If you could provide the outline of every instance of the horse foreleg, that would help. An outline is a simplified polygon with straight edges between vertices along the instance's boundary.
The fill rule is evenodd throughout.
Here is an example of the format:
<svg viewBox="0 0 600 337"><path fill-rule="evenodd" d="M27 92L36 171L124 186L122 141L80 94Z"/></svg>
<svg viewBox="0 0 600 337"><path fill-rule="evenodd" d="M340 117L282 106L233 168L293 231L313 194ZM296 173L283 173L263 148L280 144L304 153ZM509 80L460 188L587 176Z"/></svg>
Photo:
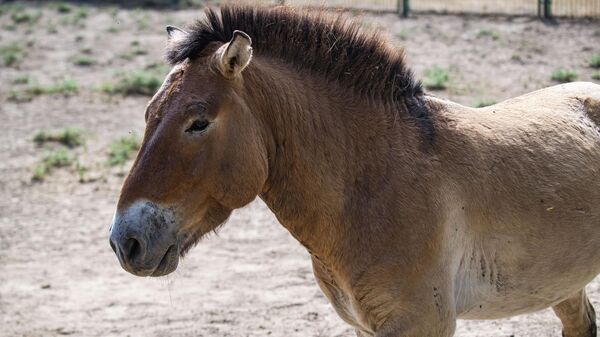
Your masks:
<svg viewBox="0 0 600 337"><path fill-rule="evenodd" d="M552 307L555 313L561 321L563 326L563 337L596 337L597 333L597 329L595 321L595 311L588 298L584 289L583 289L571 297Z"/></svg>

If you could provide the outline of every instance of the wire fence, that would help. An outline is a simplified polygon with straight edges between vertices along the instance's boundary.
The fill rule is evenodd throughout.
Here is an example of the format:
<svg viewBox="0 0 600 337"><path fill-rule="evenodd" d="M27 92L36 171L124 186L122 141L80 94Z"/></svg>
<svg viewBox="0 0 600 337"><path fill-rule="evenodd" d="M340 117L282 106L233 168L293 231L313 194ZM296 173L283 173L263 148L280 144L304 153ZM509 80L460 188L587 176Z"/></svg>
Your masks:
<svg viewBox="0 0 600 337"><path fill-rule="evenodd" d="M286 0L280 2L300 6L320 6L341 8L366 9L380 11L395 11L406 14L410 11L419 12L458 13L489 14L524 15L547 17L579 17L600 18L600 0Z"/></svg>

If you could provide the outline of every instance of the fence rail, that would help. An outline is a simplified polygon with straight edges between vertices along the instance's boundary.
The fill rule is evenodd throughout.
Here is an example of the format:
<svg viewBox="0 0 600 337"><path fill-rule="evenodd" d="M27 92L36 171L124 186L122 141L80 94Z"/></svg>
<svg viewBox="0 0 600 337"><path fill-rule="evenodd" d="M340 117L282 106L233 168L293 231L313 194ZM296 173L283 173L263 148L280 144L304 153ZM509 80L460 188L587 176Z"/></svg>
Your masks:
<svg viewBox="0 0 600 337"><path fill-rule="evenodd" d="M393 11L406 15L411 11L420 12L465 13L494 14L523 15L539 16L545 18L558 17L581 17L600 18L600 0L284 0L285 4L297 5L320 6Z"/></svg>

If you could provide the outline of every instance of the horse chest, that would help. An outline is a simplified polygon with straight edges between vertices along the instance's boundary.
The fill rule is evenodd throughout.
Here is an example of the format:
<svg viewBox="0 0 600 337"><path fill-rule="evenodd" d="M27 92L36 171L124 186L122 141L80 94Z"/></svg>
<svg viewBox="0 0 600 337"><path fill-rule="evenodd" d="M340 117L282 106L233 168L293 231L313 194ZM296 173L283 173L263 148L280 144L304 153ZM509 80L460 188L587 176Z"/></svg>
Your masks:
<svg viewBox="0 0 600 337"><path fill-rule="evenodd" d="M355 328L368 334L374 334L375 325L368 312L361 308L360 304L356 299L356 297L352 290L348 290L341 286L341 281L324 263L314 256L312 257L313 265L313 270L318 284L324 294L328 299L340 317L346 322Z"/></svg>

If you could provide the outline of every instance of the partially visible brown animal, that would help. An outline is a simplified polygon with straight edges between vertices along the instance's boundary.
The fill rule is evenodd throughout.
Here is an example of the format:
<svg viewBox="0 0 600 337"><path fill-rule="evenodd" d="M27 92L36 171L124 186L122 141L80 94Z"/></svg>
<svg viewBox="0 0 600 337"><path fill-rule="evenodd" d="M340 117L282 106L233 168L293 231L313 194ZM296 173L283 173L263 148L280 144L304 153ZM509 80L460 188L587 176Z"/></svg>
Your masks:
<svg viewBox="0 0 600 337"><path fill-rule="evenodd" d="M282 8L233 7L206 11L206 18L185 31L170 26L167 56L174 67L146 110L146 130L142 147L122 190L109 239L124 269L138 276L162 276L175 270L180 257L206 233L221 225L232 212L260 196L281 222L310 252L317 282L340 316L355 328L359 336L394 337L453 336L456 319L495 319L552 307L562 322L564 337L596 337L595 315L583 289L600 271L600 86L589 83L571 83L544 89L481 109L474 109L426 95L404 63L401 51L390 48L378 34L361 32L356 24Z"/></svg>

